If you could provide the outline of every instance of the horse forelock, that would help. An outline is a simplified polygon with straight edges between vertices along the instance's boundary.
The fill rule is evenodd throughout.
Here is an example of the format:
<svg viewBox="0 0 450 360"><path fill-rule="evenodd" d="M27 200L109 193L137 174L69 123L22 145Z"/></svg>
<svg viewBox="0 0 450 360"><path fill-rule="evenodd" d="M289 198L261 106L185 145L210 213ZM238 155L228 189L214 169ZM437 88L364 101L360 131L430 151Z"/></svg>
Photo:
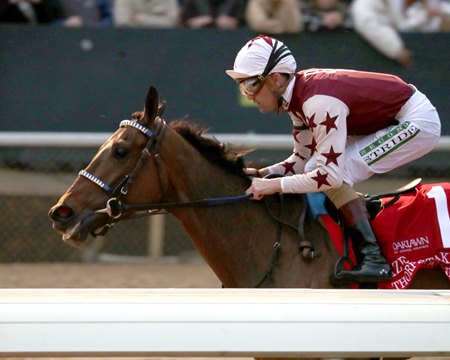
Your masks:
<svg viewBox="0 0 450 360"><path fill-rule="evenodd" d="M132 120L137 121L141 121L143 119L144 115L144 111L137 111L132 114Z"/></svg>

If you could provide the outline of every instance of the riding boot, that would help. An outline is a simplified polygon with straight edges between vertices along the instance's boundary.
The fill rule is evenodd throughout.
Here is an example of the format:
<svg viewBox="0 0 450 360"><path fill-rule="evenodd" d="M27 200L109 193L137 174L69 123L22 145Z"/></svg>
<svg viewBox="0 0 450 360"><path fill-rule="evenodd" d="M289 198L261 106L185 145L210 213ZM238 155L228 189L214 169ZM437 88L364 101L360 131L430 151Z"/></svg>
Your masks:
<svg viewBox="0 0 450 360"><path fill-rule="evenodd" d="M357 198L349 202L338 209L350 236L357 258L358 262L356 269L352 270L343 270L337 273L337 279L340 280L354 282L376 282L389 280L392 276L389 264L381 253L376 238L369 222L369 215L362 198Z"/></svg>

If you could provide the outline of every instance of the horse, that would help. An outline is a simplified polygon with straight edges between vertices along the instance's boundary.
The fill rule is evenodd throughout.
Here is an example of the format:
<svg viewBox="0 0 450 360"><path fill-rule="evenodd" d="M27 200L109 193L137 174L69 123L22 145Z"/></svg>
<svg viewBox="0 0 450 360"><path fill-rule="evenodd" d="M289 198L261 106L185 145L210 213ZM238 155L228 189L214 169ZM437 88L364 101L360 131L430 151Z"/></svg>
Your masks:
<svg viewBox="0 0 450 360"><path fill-rule="evenodd" d="M164 107L155 88L150 87L145 100L144 110L133 113L132 120L123 120L119 128L100 148L87 167L80 174L49 212L54 230L61 234L64 241L79 246L85 243L88 236L103 233L114 223L134 216L142 212L159 213L164 210L179 220L192 240L194 246L226 288L350 288L352 284L337 284L329 279L341 255L331 240L328 230L305 211L307 204L304 194L278 194L264 197L262 201L252 200L245 193L251 181L244 171L243 157L245 149L237 150L205 135L205 128L184 120L177 120L167 123L160 118ZM419 271L410 285L410 289L449 289L450 283L441 270L435 268Z"/></svg>

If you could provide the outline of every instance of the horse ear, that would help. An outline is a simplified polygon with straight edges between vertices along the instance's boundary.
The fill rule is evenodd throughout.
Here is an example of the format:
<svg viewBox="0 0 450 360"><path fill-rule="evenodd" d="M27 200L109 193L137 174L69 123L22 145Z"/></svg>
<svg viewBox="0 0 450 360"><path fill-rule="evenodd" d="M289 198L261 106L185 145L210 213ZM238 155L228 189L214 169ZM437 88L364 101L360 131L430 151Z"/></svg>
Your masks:
<svg viewBox="0 0 450 360"><path fill-rule="evenodd" d="M163 101L159 103L158 112L157 111L157 116L162 117L163 114L166 108L166 102L164 99Z"/></svg>
<svg viewBox="0 0 450 360"><path fill-rule="evenodd" d="M158 113L159 103L159 98L157 90L152 86L150 86L149 90L146 97L145 102L144 116L145 120L149 122L150 123L155 119Z"/></svg>

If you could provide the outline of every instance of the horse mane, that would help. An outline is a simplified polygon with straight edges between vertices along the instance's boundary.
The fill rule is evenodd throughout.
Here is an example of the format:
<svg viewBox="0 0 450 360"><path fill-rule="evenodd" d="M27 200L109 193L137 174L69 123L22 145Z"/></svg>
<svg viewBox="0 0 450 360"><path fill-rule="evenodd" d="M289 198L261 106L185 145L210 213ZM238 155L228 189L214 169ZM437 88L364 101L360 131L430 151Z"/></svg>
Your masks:
<svg viewBox="0 0 450 360"><path fill-rule="evenodd" d="M243 156L251 150L240 149L240 151L236 151L231 145L222 143L214 137L209 137L205 136L205 132L209 130L196 123L183 120L176 120L169 123L169 126L175 130L179 134L191 145L195 148L206 158L212 163L218 166L226 169L233 173L243 177L248 178L244 171L245 166ZM132 114L132 119L137 121L141 120L143 116L143 112L136 112Z"/></svg>
<svg viewBox="0 0 450 360"><path fill-rule="evenodd" d="M243 157L245 151L238 152L229 144L222 143L215 138L204 136L207 129L196 123L189 122L185 120L177 120L170 123L170 126L195 148L206 158L214 164L224 168L228 169L232 172L241 176L247 177L244 172L245 165Z"/></svg>

